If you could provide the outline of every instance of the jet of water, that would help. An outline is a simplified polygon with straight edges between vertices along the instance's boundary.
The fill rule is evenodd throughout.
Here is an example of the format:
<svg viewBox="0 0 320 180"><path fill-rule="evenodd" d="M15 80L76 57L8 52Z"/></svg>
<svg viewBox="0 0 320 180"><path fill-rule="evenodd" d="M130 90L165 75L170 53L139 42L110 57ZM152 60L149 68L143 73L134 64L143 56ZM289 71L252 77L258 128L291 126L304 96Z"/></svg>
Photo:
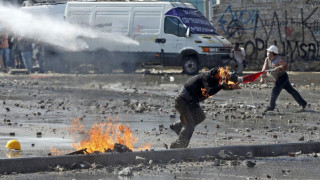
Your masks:
<svg viewBox="0 0 320 180"><path fill-rule="evenodd" d="M0 3L0 28L2 32L4 30L15 35L20 36L24 38L32 39L52 45L57 46L65 50L72 51L90 50L102 48L110 50L118 50L114 47L121 49L125 46L139 45L139 43L124 35L101 32L91 29L79 26L45 16L35 16L18 8L12 6L8 6ZM104 43L92 44L93 40L97 40L98 39ZM90 44L87 40L91 40Z"/></svg>

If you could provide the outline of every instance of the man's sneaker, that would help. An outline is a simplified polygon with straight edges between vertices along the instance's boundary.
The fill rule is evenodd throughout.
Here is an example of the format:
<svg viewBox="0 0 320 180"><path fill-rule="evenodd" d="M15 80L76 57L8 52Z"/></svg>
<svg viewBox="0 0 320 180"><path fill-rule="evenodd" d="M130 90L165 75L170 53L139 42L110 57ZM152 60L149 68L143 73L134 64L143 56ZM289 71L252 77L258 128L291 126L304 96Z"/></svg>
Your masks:
<svg viewBox="0 0 320 180"><path fill-rule="evenodd" d="M178 136L180 133L182 128L182 124L180 122L176 122L176 123L170 125L170 129L173 130Z"/></svg>
<svg viewBox="0 0 320 180"><path fill-rule="evenodd" d="M274 111L274 108L273 108L269 106L264 110L264 112L273 111Z"/></svg>
<svg viewBox="0 0 320 180"><path fill-rule="evenodd" d="M307 102L306 104L302 105L300 109L296 111L297 113L302 112L304 112L306 107L307 107Z"/></svg>
<svg viewBox="0 0 320 180"><path fill-rule="evenodd" d="M304 106L303 104L301 109L304 110L305 110L306 106L307 108L307 103L304 104Z"/></svg>

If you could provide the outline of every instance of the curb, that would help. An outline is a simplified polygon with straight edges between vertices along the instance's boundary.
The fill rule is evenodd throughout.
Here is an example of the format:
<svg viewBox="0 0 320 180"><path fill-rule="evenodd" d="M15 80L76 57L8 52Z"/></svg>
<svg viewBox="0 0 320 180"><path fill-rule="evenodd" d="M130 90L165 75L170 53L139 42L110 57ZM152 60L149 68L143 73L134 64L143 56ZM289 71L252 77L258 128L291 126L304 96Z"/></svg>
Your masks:
<svg viewBox="0 0 320 180"><path fill-rule="evenodd" d="M304 143L272 144L260 145L250 145L228 146L201 148L176 149L153 151L147 151L123 153L92 154L86 155L69 155L50 157L34 157L22 158L0 159L0 174L16 172L19 173L30 173L50 170L50 167L55 167L58 165L68 165L69 167L74 163L82 163L85 161L92 164L94 163L106 166L119 165L129 165L135 163L136 156L144 157L147 161L151 160L157 163L166 163L173 159L179 161L189 159L198 159L202 156L210 155L211 156L217 156L220 150L229 150L235 155L242 156L251 151L254 157L262 157L275 156L288 155L289 152L297 152L301 151L302 154L313 153L320 153L320 142L306 142Z"/></svg>

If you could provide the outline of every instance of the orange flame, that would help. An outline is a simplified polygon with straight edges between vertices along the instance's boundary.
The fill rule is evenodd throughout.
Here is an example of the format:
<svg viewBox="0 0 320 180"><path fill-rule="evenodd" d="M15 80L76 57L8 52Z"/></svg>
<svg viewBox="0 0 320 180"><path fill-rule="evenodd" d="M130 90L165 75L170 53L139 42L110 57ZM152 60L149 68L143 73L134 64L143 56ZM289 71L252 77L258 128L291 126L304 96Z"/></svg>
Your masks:
<svg viewBox="0 0 320 180"><path fill-rule="evenodd" d="M207 92L206 88L201 88L202 94L204 97L209 98L210 96Z"/></svg>
<svg viewBox="0 0 320 180"><path fill-rule="evenodd" d="M219 70L219 74L220 78L219 83L222 83L223 78L224 80L224 82L228 84L236 84L233 82L228 80L231 78L229 77L230 67L228 66L224 67L226 68L220 67Z"/></svg>
<svg viewBox="0 0 320 180"><path fill-rule="evenodd" d="M234 82L230 81L229 80L230 77L229 76L230 67L228 66L227 65L224 69L224 67L220 67L219 70L219 84L223 83L222 82L223 79L225 83L230 84L235 84ZM206 88L201 88L202 94L205 98L209 98L210 96L207 92Z"/></svg>
<svg viewBox="0 0 320 180"><path fill-rule="evenodd" d="M219 70L219 74L220 78L219 83L222 83L223 78L226 84L227 83L229 78L229 73L230 67L227 66L226 68L220 67Z"/></svg>
<svg viewBox="0 0 320 180"><path fill-rule="evenodd" d="M77 150L80 150L86 148L87 153L100 152L104 152L108 149L113 150L115 143L118 143L126 146L133 151L138 150L145 150L151 148L151 144L145 144L137 149L134 149L133 144L135 144L138 138L134 137L128 125L122 125L119 123L113 123L113 119L109 117L109 122L95 123L87 133L87 138L76 143L74 141L71 146ZM81 118L74 118L72 121L72 125L66 129L74 135L75 133L84 134L85 131L84 126L81 122ZM50 148L51 154L54 155L60 155L63 153L58 150L54 148Z"/></svg>
<svg viewBox="0 0 320 180"><path fill-rule="evenodd" d="M67 127L67 130L71 133L79 132L77 133L82 134L84 133L84 125L81 123L82 119L80 118L73 118L72 122L73 126Z"/></svg>
<svg viewBox="0 0 320 180"><path fill-rule="evenodd" d="M59 150L50 146L50 152L52 156L57 156L65 154L65 152Z"/></svg>

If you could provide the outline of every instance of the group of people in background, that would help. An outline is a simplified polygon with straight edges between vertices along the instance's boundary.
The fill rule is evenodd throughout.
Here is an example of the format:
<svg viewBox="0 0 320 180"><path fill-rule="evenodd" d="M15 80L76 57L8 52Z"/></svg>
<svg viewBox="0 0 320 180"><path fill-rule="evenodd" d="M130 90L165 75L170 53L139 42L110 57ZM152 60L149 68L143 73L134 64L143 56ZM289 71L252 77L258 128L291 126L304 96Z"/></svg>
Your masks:
<svg viewBox="0 0 320 180"><path fill-rule="evenodd" d="M0 34L0 47L1 57L0 59L1 71L6 72L10 69L26 69L31 72L32 71L34 66L38 66L41 72L42 60L43 56L44 58L44 47L38 42L33 40L27 39L22 38L18 36L13 36L11 35L7 32L1 29Z"/></svg>

